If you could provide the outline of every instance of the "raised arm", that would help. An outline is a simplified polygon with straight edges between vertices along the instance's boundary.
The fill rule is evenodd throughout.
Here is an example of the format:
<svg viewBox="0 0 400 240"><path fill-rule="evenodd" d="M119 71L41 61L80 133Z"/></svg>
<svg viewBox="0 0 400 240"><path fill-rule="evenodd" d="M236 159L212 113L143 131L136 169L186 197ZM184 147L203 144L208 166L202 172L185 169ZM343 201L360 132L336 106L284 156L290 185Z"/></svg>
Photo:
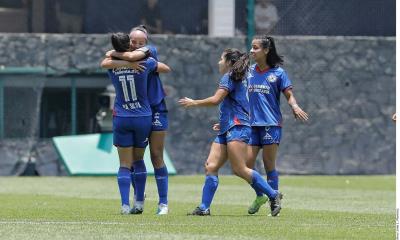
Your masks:
<svg viewBox="0 0 400 240"><path fill-rule="evenodd" d="M223 99L230 93L226 90L221 88L219 88L213 96L203 99L199 100L195 100L186 97L179 100L180 105L186 108L189 107L209 106L213 106L218 105L221 101L222 103Z"/></svg>
<svg viewBox="0 0 400 240"><path fill-rule="evenodd" d="M106 53L106 57L114 57L122 60L131 61L137 61L142 60L150 55L150 51L149 48L145 47L143 47L136 50L129 52L118 52L114 50L111 50Z"/></svg>
<svg viewBox="0 0 400 240"><path fill-rule="evenodd" d="M169 73L171 70L169 66L161 62L158 62L157 65L157 70L155 70L159 73Z"/></svg>
<svg viewBox="0 0 400 240"><path fill-rule="evenodd" d="M142 71L146 68L140 64L142 64L142 62L133 62L122 60L117 60L110 58L106 57L105 60L104 58L100 64L101 67L107 69L121 68L124 67L133 69L137 70Z"/></svg>
<svg viewBox="0 0 400 240"><path fill-rule="evenodd" d="M287 88L283 93L292 109L294 117L302 121L307 121L309 117L308 118L308 114L301 109L297 103L297 102L293 94L293 92L291 88Z"/></svg>

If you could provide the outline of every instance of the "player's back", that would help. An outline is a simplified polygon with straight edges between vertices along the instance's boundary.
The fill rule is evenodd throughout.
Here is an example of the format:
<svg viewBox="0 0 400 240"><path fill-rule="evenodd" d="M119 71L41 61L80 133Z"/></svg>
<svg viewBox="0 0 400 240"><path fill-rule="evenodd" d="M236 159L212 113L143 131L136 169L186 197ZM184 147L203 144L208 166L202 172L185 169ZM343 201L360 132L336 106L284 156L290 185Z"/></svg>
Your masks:
<svg viewBox="0 0 400 240"><path fill-rule="evenodd" d="M220 104L220 126L221 128L220 133L224 133L230 128L235 125L245 125L249 126L249 103L247 97L247 83L245 78L243 81L235 81L231 79L229 73L227 73L222 77L220 81L219 88L222 88L230 92Z"/></svg>
<svg viewBox="0 0 400 240"><path fill-rule="evenodd" d="M115 88L116 93L116 97L114 107L114 116L130 117L149 116L152 114L151 111L147 92L148 76L150 72L155 71L157 65L156 61L152 58L147 58L143 64L146 69L142 73L132 69L126 68L122 68L110 69L108 72L110 78Z"/></svg>

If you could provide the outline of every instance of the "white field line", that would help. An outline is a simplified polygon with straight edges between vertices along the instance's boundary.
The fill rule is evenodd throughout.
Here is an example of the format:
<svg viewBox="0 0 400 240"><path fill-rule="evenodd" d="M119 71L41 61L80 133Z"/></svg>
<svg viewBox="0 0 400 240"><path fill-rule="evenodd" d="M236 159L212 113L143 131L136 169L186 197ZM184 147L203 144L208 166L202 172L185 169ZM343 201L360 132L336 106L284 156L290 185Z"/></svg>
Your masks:
<svg viewBox="0 0 400 240"><path fill-rule="evenodd" d="M198 226L200 225L207 226L210 224L198 223L143 223L121 222L106 222L84 221L81 222L77 221L0 221L0 225L57 225L125 225L146 226L150 225L167 226ZM306 223L297 225L300 227L315 226L323 227L326 226L338 226L335 224L329 224L325 223L311 224ZM388 225L382 224L376 224L372 225L362 225L364 227L388 227ZM347 227L353 227L357 228L362 227L358 224L354 224L352 225L347 225ZM250 224L239 224L242 225L252 225Z"/></svg>

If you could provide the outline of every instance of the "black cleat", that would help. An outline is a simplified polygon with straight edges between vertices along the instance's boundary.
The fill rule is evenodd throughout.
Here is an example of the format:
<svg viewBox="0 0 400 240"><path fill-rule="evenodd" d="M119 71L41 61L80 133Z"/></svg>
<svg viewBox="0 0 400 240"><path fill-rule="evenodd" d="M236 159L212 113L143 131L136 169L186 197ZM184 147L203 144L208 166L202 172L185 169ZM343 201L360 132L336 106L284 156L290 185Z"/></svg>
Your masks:
<svg viewBox="0 0 400 240"><path fill-rule="evenodd" d="M209 216L210 214L210 209L203 210L198 207L197 206L195 210L193 210L193 212L186 214L188 215L203 216Z"/></svg>
<svg viewBox="0 0 400 240"><path fill-rule="evenodd" d="M277 196L273 199L270 199L270 202L271 216L275 217L276 216L280 213L282 207L281 206L281 201L283 197L283 194L279 192L278 192Z"/></svg>
<svg viewBox="0 0 400 240"><path fill-rule="evenodd" d="M143 212L143 208L138 207L134 207L130 210L130 214L137 214L135 215L139 214L142 214Z"/></svg>

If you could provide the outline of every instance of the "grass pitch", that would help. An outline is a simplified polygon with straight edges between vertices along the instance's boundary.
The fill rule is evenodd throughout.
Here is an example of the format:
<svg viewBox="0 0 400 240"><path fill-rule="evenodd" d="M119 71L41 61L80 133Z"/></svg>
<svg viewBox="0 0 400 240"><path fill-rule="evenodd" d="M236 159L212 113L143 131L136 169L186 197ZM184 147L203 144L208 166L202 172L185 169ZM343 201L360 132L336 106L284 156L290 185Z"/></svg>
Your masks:
<svg viewBox="0 0 400 240"><path fill-rule="evenodd" d="M265 206L255 215L247 215L247 208L254 198L254 191L242 180L233 176L220 176L220 184L212 204L210 217L186 216L186 213L192 211L200 202L204 176L180 176L170 177L169 205L171 214L164 216L155 216L158 199L154 177L149 176L146 191L145 214L124 216L119 214L120 202L116 179L111 177L42 177L38 178L14 177L0 178L0 239L168 239L319 239L395 239L395 176L284 176L280 178L281 191L284 193L283 206L280 216L275 218L267 216L269 211Z"/></svg>

